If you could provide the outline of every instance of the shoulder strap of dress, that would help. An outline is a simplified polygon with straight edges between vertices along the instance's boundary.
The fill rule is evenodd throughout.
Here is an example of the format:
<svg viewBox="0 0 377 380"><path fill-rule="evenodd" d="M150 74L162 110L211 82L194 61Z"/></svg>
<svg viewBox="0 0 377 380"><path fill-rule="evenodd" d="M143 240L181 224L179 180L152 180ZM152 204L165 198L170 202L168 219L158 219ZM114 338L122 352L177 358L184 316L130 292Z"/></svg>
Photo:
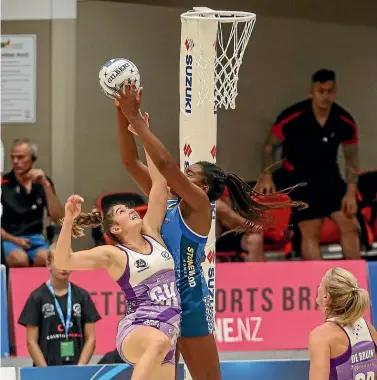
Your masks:
<svg viewBox="0 0 377 380"><path fill-rule="evenodd" d="M162 250L166 250L166 248L154 238L148 235L143 235L143 236L152 246L153 247Z"/></svg>
<svg viewBox="0 0 377 380"><path fill-rule="evenodd" d="M126 247L121 244L117 244L114 246L118 248L127 254L128 256L131 251L126 248Z"/></svg>

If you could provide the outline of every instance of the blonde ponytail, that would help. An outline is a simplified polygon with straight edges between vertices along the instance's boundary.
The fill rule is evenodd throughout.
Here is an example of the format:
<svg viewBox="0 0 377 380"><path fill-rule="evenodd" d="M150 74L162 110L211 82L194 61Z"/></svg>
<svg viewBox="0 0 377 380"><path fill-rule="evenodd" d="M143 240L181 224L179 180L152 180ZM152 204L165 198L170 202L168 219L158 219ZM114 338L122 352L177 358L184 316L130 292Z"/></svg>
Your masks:
<svg viewBox="0 0 377 380"><path fill-rule="evenodd" d="M327 293L329 294L331 302L326 311L326 318L333 317L337 323L343 326L352 326L357 320L361 318L370 305L370 300L369 295L366 290L358 287L357 280L351 272L339 267L336 267L329 270L324 277L324 281Z"/></svg>
<svg viewBox="0 0 377 380"><path fill-rule="evenodd" d="M84 228L87 227L97 227L101 225L102 225L103 219L101 212L97 209L93 209L90 213L82 213L74 220L72 228L72 236L73 238L77 238L85 236L84 232ZM60 221L62 223L64 219Z"/></svg>

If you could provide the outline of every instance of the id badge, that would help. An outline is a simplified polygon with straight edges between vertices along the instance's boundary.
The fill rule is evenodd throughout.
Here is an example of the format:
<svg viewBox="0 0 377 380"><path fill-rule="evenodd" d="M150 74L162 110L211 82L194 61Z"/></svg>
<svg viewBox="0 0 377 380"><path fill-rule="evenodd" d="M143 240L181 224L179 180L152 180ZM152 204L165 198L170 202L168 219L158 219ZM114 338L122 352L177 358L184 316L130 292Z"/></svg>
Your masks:
<svg viewBox="0 0 377 380"><path fill-rule="evenodd" d="M74 356L74 346L73 341L65 340L67 341L61 341L60 344L60 355L66 359L64 360L69 360L70 358Z"/></svg>

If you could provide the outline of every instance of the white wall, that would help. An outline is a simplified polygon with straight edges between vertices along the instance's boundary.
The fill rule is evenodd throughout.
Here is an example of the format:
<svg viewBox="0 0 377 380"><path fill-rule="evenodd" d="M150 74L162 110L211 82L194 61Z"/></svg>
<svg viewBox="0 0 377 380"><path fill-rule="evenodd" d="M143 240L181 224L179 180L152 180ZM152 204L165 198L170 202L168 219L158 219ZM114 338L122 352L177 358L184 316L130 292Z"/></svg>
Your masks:
<svg viewBox="0 0 377 380"><path fill-rule="evenodd" d="M360 125L361 155L362 169L377 168L377 130L376 126L377 114L377 50L373 41L377 41L377 29L372 28L312 22L304 20L257 16L257 22L243 62L240 74L239 93L236 110L218 113L218 162L225 170L237 172L245 178L254 178L259 175L261 167L261 147L272 122L279 111L289 105L306 97L308 93L311 74L319 68L326 67L336 70L339 84L338 101L355 116ZM180 27L179 14L186 10L141 5L103 2L81 2L78 9L78 36L76 153L77 161L82 163L76 173L78 191L88 194L90 201L96 193L122 188L135 188L131 180L124 175L116 147L116 131L113 105L101 93L96 79L100 65L112 56L124 56L133 60L140 68L142 82L145 88L145 109L151 113L152 127L178 160L178 70Z"/></svg>
<svg viewBox="0 0 377 380"><path fill-rule="evenodd" d="M76 18L77 8L76 0L1 0L1 20L35 20L58 19L65 19Z"/></svg>

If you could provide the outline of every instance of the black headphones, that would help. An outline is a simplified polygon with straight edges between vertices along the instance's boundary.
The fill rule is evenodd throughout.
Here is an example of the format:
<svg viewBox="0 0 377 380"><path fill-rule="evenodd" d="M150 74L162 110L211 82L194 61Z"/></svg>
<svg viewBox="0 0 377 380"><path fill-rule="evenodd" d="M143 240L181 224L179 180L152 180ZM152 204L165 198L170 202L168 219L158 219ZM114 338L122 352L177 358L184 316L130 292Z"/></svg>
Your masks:
<svg viewBox="0 0 377 380"><path fill-rule="evenodd" d="M30 146L32 154L31 157L33 163L35 163L36 162L38 157L37 154L38 149L36 144L31 144Z"/></svg>

